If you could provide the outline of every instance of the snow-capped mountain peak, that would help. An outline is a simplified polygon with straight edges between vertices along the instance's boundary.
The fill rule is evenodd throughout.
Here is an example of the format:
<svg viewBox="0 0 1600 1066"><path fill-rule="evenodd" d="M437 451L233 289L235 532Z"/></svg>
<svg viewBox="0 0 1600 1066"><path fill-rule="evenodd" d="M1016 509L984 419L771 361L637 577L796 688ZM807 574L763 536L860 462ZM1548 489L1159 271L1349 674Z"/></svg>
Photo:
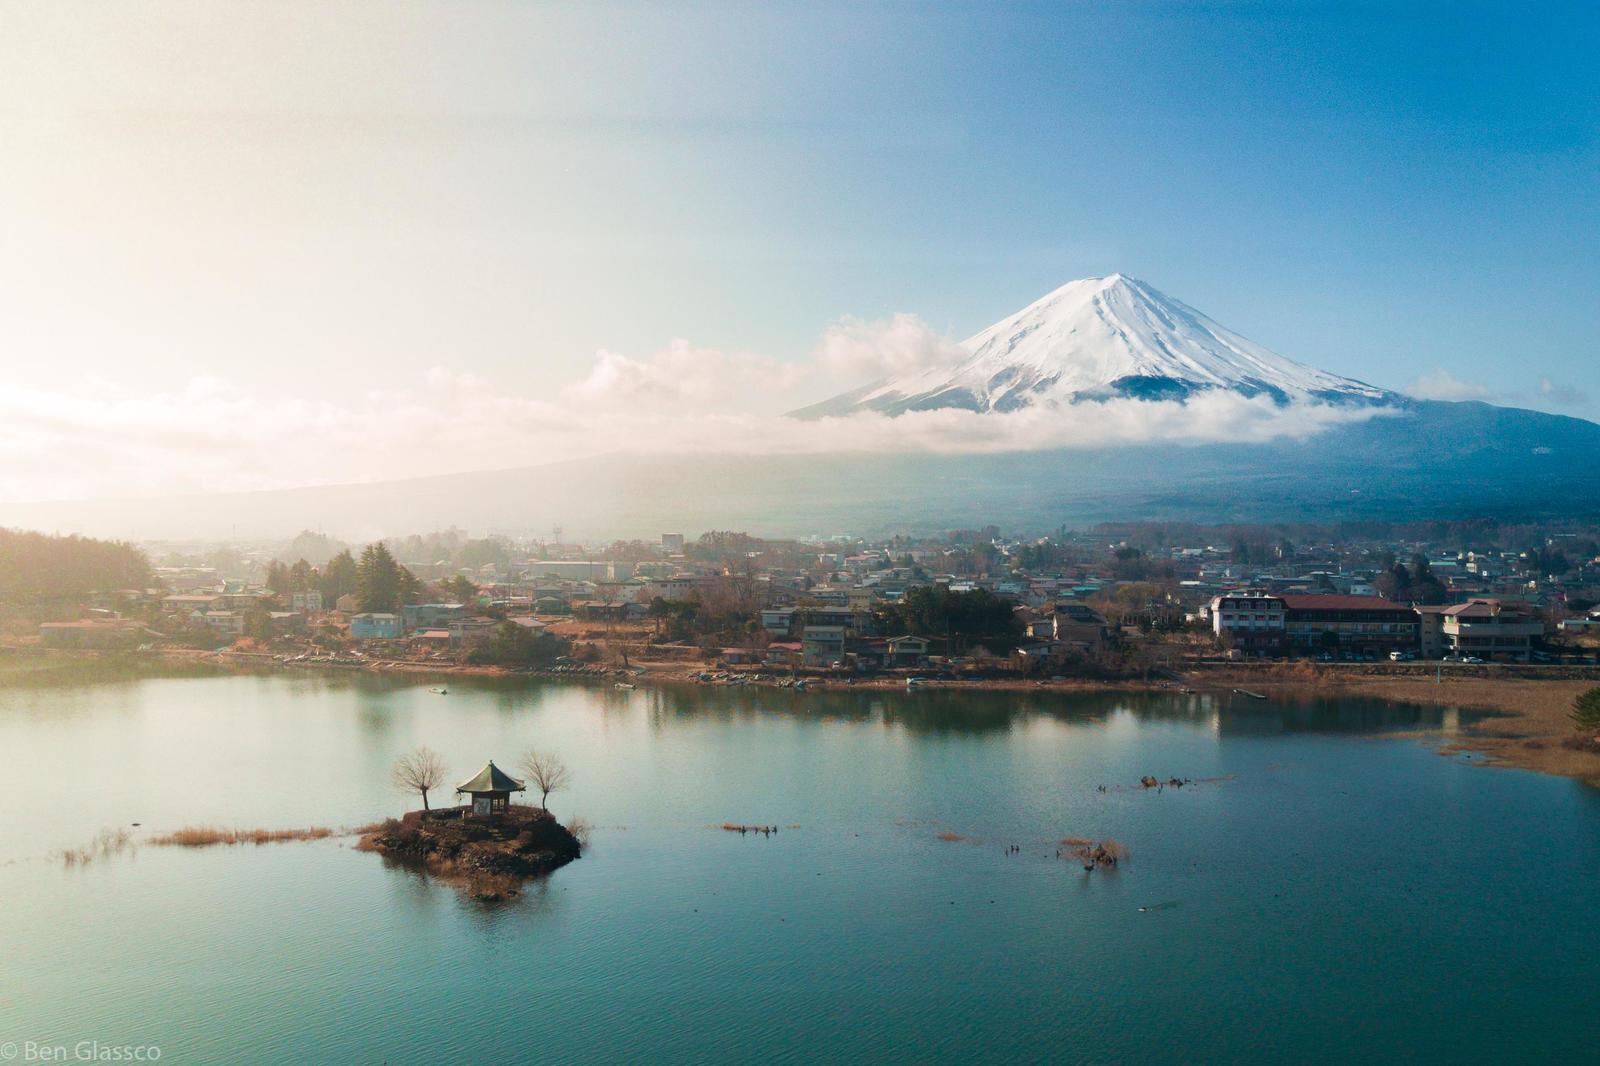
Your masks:
<svg viewBox="0 0 1600 1066"><path fill-rule="evenodd" d="M998 411L1122 396L1144 399L1180 399L1205 390L1224 389L1249 395L1267 395L1279 402L1383 403L1394 397L1385 390L1294 362L1246 339L1142 281L1120 274L1072 281L973 336L961 345L970 355L953 366L937 367L876 382L795 414L814 417L868 410L891 414L945 407Z"/></svg>

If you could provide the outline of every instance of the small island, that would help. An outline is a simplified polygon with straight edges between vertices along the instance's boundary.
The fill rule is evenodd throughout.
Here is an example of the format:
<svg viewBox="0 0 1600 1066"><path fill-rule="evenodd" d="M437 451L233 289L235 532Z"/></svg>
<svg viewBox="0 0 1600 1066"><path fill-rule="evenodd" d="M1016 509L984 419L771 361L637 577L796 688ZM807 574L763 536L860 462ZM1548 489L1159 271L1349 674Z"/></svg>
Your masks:
<svg viewBox="0 0 1600 1066"><path fill-rule="evenodd" d="M361 850L374 851L399 864L422 869L475 899L493 901L517 897L525 880L544 876L580 857L583 845L578 835L560 822L544 807L511 804L511 793L527 790L524 782L507 774L490 760L477 775L456 787L456 794L469 796L469 803L435 810L427 807L427 791L442 781L442 764L431 751L420 749L396 764L395 779L421 792L425 807L365 828L358 845ZM550 783L542 772L533 775L547 802ZM529 758L536 770L548 769Z"/></svg>

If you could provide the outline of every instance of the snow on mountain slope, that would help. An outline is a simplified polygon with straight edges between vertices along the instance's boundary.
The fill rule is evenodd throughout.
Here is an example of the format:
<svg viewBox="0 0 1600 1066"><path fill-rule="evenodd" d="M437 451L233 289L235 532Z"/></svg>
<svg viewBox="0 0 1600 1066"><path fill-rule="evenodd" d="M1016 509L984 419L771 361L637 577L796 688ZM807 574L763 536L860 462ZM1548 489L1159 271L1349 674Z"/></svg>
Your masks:
<svg viewBox="0 0 1600 1066"><path fill-rule="evenodd" d="M938 367L879 381L793 414L803 418L871 411L890 414L951 407L980 411L1007 411L1038 404L1058 404L1115 397L1180 400L1200 390L1225 389L1248 395L1267 395L1277 402L1384 403L1397 398L1388 391L1291 361L1228 330L1196 310L1135 279L1117 274L1071 282L963 342L970 356L953 367Z"/></svg>

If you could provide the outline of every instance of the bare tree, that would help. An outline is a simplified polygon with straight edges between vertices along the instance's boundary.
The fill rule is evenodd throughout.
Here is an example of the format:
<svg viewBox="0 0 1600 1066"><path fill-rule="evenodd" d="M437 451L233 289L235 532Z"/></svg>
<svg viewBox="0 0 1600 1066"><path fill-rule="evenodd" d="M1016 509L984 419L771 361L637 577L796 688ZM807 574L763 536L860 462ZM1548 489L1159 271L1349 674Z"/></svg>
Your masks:
<svg viewBox="0 0 1600 1066"><path fill-rule="evenodd" d="M422 746L403 756L396 762L391 772L392 781L396 788L406 792L420 792L425 810L429 809L428 794L431 789L438 788L444 783L445 769L441 757L429 747Z"/></svg>
<svg viewBox="0 0 1600 1066"><path fill-rule="evenodd" d="M566 787L571 781L571 772L558 755L534 750L527 753L523 758L519 766L531 785L541 792L541 806L547 809L547 798L550 793Z"/></svg>

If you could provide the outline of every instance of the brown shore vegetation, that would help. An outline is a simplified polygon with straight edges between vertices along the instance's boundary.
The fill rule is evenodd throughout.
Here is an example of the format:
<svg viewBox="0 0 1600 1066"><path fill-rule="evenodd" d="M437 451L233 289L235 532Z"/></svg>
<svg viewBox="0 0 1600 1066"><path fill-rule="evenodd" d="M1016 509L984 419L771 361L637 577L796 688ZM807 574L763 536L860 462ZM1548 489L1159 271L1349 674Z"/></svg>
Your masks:
<svg viewBox="0 0 1600 1066"><path fill-rule="evenodd" d="M1600 746L1593 733L1578 730L1571 716L1577 698L1595 686L1592 680L1509 677L1449 677L1363 675L1338 678L1325 677L1309 688L1294 681L1280 682L1255 676L1251 680L1257 686L1280 695L1352 695L1487 713L1466 725L1440 750L1446 754L1482 754L1487 764L1514 767L1575 778L1600 788Z"/></svg>

